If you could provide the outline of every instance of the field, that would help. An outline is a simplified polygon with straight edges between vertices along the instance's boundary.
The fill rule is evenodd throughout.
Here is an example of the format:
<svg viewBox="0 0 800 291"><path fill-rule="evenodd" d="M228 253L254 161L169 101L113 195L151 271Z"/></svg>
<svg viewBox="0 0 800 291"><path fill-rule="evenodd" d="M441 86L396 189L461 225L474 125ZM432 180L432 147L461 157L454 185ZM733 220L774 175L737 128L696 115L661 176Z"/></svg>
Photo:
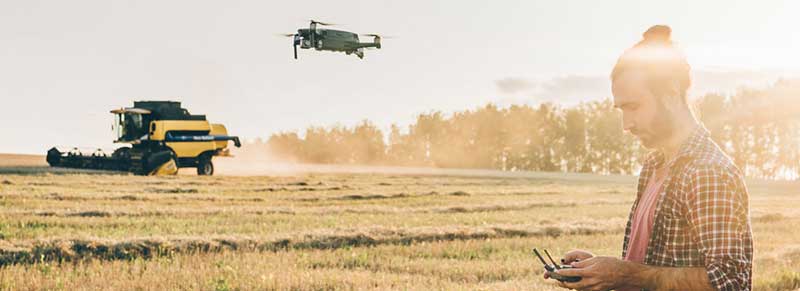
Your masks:
<svg viewBox="0 0 800 291"><path fill-rule="evenodd" d="M38 157L0 157L0 290L152 289L207 290L251 290L255 289L332 290L337 289L560 290L541 278L541 266L530 253L531 247L546 248L557 255L578 247L603 255L619 256L625 220L634 196L635 177L540 173L504 173L489 171L412 171L400 169L366 168L349 171L293 171L275 175L198 177L186 174L173 177L142 177L109 173L47 169ZM800 287L800 195L800 182L748 181L751 194L752 220L756 246L755 275L756 290L794 290ZM225 163L220 164L221 173L225 173Z"/></svg>

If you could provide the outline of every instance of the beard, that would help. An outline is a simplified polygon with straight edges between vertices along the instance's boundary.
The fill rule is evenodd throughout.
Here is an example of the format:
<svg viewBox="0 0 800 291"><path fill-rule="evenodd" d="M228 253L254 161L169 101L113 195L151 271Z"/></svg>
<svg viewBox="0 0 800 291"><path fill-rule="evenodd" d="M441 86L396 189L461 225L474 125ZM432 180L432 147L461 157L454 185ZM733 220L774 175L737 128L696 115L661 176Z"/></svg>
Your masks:
<svg viewBox="0 0 800 291"><path fill-rule="evenodd" d="M675 132L674 118L671 113L663 104L659 104L660 114L656 115L643 130L634 132L634 134L645 148L654 149L662 145L672 137Z"/></svg>

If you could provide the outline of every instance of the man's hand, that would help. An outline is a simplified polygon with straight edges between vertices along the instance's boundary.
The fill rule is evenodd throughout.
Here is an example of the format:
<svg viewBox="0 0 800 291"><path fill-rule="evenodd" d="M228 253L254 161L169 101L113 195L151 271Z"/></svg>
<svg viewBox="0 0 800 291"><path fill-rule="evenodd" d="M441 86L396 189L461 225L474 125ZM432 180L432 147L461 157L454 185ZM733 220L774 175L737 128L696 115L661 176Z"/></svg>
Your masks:
<svg viewBox="0 0 800 291"><path fill-rule="evenodd" d="M580 281L572 283L566 282L558 282L559 286L566 288L587 291L600 291L609 290L623 286L630 278L628 271L629 264L623 260L613 257L600 256L598 257L591 257L587 259L571 263L574 269L566 269L558 270L556 273L567 276L577 276L582 278Z"/></svg>
<svg viewBox="0 0 800 291"><path fill-rule="evenodd" d="M566 269L558 270L557 273L566 276L577 276L583 278L575 283L559 282L560 287L585 291L598 291L616 289L622 287L642 288L652 290L706 290L710 291L715 290L710 284L706 269L702 267L681 268L677 267L655 267L623 260L613 257L600 256L572 263L572 269Z"/></svg>
<svg viewBox="0 0 800 291"><path fill-rule="evenodd" d="M570 264L577 261L582 261L594 257L594 254L584 250L575 249L565 254L564 258L561 259L561 264L565 265ZM546 271L544 274L544 278L547 279L550 277Z"/></svg>

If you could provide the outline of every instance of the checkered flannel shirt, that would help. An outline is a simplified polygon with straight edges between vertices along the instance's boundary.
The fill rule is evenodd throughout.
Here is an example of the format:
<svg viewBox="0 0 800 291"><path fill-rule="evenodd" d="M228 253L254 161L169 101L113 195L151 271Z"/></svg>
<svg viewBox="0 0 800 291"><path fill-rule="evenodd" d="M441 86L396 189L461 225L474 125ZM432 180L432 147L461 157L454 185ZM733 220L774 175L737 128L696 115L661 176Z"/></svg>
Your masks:
<svg viewBox="0 0 800 291"><path fill-rule="evenodd" d="M690 138L681 146L678 154L668 163L669 173L660 192L654 215L654 223L645 258L645 264L654 266L677 267L705 267L710 284L717 290L751 290L753 247L749 213L749 196L742 173L713 141L704 127L698 126ZM664 156L657 151L648 156L639 177L637 198L632 207L625 234L622 257L625 257L630 239L633 214L650 178L655 170L664 164Z"/></svg>

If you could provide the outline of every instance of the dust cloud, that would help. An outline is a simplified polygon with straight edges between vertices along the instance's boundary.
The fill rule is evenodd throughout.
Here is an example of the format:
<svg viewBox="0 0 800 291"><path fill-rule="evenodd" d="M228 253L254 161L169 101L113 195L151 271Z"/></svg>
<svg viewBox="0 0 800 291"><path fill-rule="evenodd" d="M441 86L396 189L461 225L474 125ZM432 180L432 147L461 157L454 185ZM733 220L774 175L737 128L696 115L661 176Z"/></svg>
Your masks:
<svg viewBox="0 0 800 291"><path fill-rule="evenodd" d="M620 175L604 176L591 174L575 173L513 171L506 171L487 169L464 169L420 167L350 165L316 164L300 163L286 157L282 157L263 147L257 148L245 145L239 149L231 149L232 157L214 157L215 175L222 176L294 176L306 174L369 174L412 175L470 176L479 177L526 178L553 179L557 180L564 179L592 182L626 182L633 181L632 176ZM181 169L181 174L194 175L195 169Z"/></svg>

